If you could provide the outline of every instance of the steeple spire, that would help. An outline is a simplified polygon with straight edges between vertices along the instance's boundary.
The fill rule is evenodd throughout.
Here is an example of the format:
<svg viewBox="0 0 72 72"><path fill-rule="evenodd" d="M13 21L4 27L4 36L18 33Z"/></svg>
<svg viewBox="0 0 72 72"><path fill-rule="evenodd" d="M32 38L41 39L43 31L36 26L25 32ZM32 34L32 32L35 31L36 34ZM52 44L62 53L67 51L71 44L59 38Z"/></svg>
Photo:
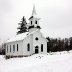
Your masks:
<svg viewBox="0 0 72 72"><path fill-rule="evenodd" d="M28 19L37 18L38 18L37 15L35 7L35 5L33 5L33 8L31 17Z"/></svg>
<svg viewBox="0 0 72 72"><path fill-rule="evenodd" d="M33 5L33 7L32 16L36 15L35 5Z"/></svg>
<svg viewBox="0 0 72 72"><path fill-rule="evenodd" d="M35 5L33 5L33 8L31 17L29 19L30 22L29 25L30 23L29 27L37 28L39 28L40 30L39 23L39 19L41 18L38 18L35 8ZM29 29L30 29L31 28L29 28Z"/></svg>

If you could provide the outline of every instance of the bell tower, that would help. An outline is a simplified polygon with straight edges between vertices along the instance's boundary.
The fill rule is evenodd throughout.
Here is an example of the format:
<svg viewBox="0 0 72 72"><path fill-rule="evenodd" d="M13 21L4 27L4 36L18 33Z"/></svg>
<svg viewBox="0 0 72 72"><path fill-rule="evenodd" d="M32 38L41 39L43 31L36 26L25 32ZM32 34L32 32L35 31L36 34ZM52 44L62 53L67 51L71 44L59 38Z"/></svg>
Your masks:
<svg viewBox="0 0 72 72"><path fill-rule="evenodd" d="M29 19L29 28L40 28L39 23L39 19L41 18L38 18L35 8L35 5L33 5L33 8L31 17Z"/></svg>

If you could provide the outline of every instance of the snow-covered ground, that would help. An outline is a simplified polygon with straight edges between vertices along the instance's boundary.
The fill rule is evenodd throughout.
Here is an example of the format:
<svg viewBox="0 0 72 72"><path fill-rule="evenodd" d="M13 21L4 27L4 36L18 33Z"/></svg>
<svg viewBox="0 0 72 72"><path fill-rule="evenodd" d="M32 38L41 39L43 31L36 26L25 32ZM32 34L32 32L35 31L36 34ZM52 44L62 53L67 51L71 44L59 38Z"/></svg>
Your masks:
<svg viewBox="0 0 72 72"><path fill-rule="evenodd" d="M46 54L47 55L40 54L36 54L29 57L17 58L12 58L7 60L3 57L5 56L0 56L0 72L72 72L72 51L68 52L64 51L65 52L61 52Z"/></svg>

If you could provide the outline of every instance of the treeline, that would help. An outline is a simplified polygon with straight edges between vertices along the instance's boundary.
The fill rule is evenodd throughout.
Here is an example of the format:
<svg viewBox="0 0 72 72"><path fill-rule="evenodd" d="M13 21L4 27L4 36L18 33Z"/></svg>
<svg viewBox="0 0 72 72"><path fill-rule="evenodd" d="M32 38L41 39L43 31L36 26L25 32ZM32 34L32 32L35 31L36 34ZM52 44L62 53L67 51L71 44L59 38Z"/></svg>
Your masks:
<svg viewBox="0 0 72 72"><path fill-rule="evenodd" d="M0 48L0 55L5 55L5 49L4 48Z"/></svg>
<svg viewBox="0 0 72 72"><path fill-rule="evenodd" d="M72 50L72 37L68 38L60 39L62 38L51 38L47 37L46 39L48 40L47 47L47 51L50 52L65 51L67 51Z"/></svg>
<svg viewBox="0 0 72 72"><path fill-rule="evenodd" d="M5 55L6 43L3 43L1 48L0 46L0 55Z"/></svg>

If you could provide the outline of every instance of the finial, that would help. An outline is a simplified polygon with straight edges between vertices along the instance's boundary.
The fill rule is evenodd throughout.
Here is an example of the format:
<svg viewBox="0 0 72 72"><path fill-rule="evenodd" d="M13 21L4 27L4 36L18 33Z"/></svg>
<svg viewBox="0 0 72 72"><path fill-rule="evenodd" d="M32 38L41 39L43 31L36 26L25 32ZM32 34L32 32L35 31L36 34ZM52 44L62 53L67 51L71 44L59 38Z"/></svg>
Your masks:
<svg viewBox="0 0 72 72"><path fill-rule="evenodd" d="M35 15L36 15L35 4L33 4L33 7L32 16Z"/></svg>

